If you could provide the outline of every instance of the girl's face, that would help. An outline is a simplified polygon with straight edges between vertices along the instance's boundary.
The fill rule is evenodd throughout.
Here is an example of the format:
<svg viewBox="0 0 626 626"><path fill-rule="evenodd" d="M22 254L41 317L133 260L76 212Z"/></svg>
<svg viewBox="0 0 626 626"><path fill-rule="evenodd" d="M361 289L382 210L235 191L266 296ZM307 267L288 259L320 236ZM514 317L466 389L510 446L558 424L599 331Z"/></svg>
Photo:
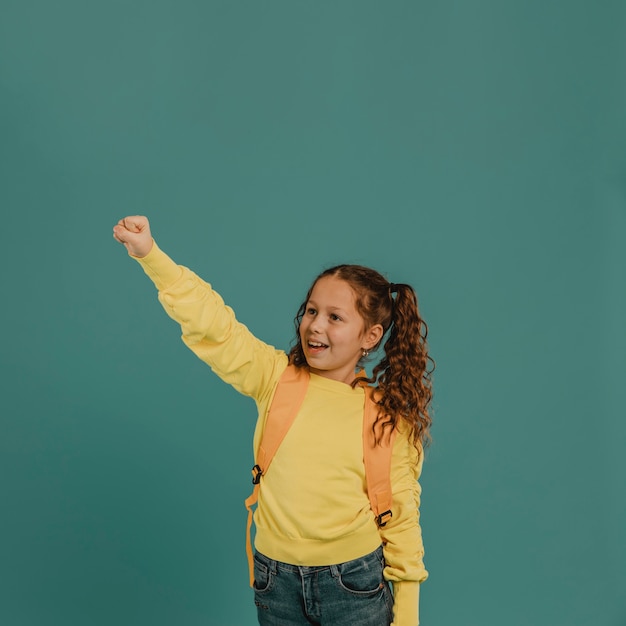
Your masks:
<svg viewBox="0 0 626 626"><path fill-rule="evenodd" d="M361 357L363 349L369 350L378 343L384 332L380 323L367 329L363 320L356 308L355 293L347 282L333 276L326 276L317 281L307 302L299 331L303 352L312 373L349 384L353 381L357 363Z"/></svg>

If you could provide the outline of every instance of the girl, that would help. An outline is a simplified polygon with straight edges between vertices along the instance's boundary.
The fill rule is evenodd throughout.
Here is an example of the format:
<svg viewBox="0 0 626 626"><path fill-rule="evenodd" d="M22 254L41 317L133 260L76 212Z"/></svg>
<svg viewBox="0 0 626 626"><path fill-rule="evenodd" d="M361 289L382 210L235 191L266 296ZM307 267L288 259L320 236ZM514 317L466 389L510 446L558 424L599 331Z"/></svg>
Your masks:
<svg viewBox="0 0 626 626"><path fill-rule="evenodd" d="M424 445L429 441L431 387L426 325L419 315L415 293L408 284L394 285L372 269L346 264L325 271L314 281L296 315L296 343L288 355L256 339L208 284L188 269L174 263L154 242L146 217L134 216L122 219L113 229L114 238L125 246L155 284L165 311L181 325L183 342L221 378L256 401L259 415L254 437L255 451L259 447L267 414L279 379L288 366L308 373L308 387L295 419L275 454L267 475L263 475L255 514L254 594L260 626L294 626L314 624L325 626L417 626L420 583L426 579L419 516L419 483ZM368 498L364 464L364 416L365 382L374 385L377 415L371 430L378 446L391 446L391 517L379 527ZM384 355L369 378L356 374L357 366L384 341Z"/></svg>

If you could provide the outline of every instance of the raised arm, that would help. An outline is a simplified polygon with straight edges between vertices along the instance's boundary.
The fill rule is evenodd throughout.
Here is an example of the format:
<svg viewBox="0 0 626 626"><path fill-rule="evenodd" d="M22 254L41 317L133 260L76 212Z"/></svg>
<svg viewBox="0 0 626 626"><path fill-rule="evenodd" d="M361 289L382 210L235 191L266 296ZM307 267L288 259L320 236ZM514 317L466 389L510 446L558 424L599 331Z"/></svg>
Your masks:
<svg viewBox="0 0 626 626"><path fill-rule="evenodd" d="M113 229L114 239L125 246L129 253L140 265L158 289L160 302L169 316L181 326L183 342L221 378L242 393L254 397L258 402L271 392L275 383L287 364L287 355L256 338L245 325L238 322L231 308L225 305L222 299L210 285L186 267L177 264L159 248L152 236L147 218L142 216L130 216L119 221Z"/></svg>

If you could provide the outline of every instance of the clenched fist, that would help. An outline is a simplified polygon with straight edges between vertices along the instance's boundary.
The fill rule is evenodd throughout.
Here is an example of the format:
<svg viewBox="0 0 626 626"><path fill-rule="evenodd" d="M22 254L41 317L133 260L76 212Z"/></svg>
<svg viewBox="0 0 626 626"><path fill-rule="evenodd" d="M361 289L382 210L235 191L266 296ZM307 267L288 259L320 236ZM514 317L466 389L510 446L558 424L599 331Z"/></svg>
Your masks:
<svg viewBox="0 0 626 626"><path fill-rule="evenodd" d="M125 246L129 254L136 257L141 258L147 255L151 250L153 243L153 239L150 231L149 222L147 218L143 216L130 216L122 219L113 227L113 237Z"/></svg>

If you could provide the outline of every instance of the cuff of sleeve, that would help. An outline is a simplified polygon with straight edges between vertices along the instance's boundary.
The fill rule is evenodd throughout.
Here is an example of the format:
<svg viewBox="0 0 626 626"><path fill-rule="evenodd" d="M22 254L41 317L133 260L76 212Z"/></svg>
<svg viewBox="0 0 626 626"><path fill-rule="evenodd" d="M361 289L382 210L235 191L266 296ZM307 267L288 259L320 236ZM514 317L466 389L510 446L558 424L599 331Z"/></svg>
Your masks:
<svg viewBox="0 0 626 626"><path fill-rule="evenodd" d="M153 282L159 291L166 289L178 280L182 273L182 269L166 254L159 248L154 240L153 245L149 253L145 256L140 258L129 255L140 264L147 275Z"/></svg>
<svg viewBox="0 0 626 626"><path fill-rule="evenodd" d="M393 582L394 604L394 620L391 626L418 626L419 622L419 599L420 583L412 581L401 581L397 582Z"/></svg>

